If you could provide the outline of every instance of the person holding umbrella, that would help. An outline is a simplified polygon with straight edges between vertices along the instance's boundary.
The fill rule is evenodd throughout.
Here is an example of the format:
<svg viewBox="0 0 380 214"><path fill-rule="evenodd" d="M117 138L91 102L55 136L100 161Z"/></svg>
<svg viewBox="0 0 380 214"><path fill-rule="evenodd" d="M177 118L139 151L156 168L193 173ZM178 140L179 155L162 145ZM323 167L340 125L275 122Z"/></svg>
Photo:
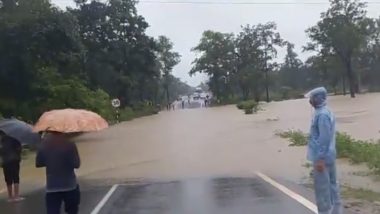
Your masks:
<svg viewBox="0 0 380 214"><path fill-rule="evenodd" d="M46 197L45 195L47 214L59 214L60 212L62 203L64 203L66 213L71 214L76 214L79 212L80 196L80 190L74 170L80 168L80 159L76 145L68 139L64 133L52 131L48 131L43 139L42 144L37 153L36 160L36 168L46 167Z"/></svg>
<svg viewBox="0 0 380 214"><path fill-rule="evenodd" d="M38 151L36 158L36 167L46 167L46 193L45 197L47 214L59 214L60 212L62 203L64 203L66 213L71 214L75 214L79 213L80 197L80 191L75 172L80 166L80 159L77 147L68 137L68 134L85 132L98 131L108 127L108 123L96 113L84 110L72 109L64 109L60 110L54 110L44 113L40 118L34 127L34 132L45 132L46 134Z"/></svg>
<svg viewBox="0 0 380 214"><path fill-rule="evenodd" d="M32 126L22 121L15 119L4 119L0 121L1 150L0 153L2 164L4 176L7 185L9 201L11 202L16 201L20 201L24 199L19 196L20 170L21 155L22 149L22 145L30 145L38 143L40 139L39 135L33 132Z"/></svg>
<svg viewBox="0 0 380 214"><path fill-rule="evenodd" d="M5 134L4 132L0 131L1 141L1 145L0 154L2 161L2 165L5 182L7 186L8 197L8 201L10 202L23 200L23 198L19 196L20 171L21 153L22 150L21 143L15 139Z"/></svg>

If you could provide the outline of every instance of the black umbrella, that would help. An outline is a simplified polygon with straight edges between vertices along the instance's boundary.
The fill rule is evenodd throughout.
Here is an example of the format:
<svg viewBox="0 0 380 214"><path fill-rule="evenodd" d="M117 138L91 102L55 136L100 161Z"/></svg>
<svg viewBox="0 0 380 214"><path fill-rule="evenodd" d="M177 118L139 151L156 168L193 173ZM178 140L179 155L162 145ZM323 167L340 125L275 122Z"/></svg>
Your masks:
<svg viewBox="0 0 380 214"><path fill-rule="evenodd" d="M11 137L19 141L23 145L27 144L31 144L38 143L40 139L40 138L39 134L33 132L33 127L30 125L22 121L15 119L5 119L0 121L0 130L10 137Z"/></svg>

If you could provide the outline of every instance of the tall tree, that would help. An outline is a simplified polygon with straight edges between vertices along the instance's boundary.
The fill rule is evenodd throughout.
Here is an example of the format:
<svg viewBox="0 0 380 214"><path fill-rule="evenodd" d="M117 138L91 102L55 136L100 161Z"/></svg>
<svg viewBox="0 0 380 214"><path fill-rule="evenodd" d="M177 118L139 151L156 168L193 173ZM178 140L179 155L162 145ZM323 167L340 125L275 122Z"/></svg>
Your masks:
<svg viewBox="0 0 380 214"><path fill-rule="evenodd" d="M157 49L157 45L153 38L147 36L145 32L148 26L148 24L142 16L138 14L135 5L137 1L125 0L111 0L107 3L96 1L77 1L79 8L70 10L77 17L80 27L80 32L82 39L87 51L84 57L84 66L92 85L103 88L112 96L120 98L123 105L128 105L134 102L152 98L147 96L146 90L154 90L144 86L149 82L157 82L159 78L160 74L157 66L155 53Z"/></svg>
<svg viewBox="0 0 380 214"><path fill-rule="evenodd" d="M277 48L283 46L284 43L276 29L276 24L271 22L269 23L250 26L250 25L243 27L236 41L236 48L238 60L237 59L238 68L237 68L239 83L243 92L243 98L248 99L250 90L253 90L256 101L259 101L262 92L261 88L265 88L267 102L269 102L269 72L274 68L276 64L274 60L277 56Z"/></svg>
<svg viewBox="0 0 380 214"><path fill-rule="evenodd" d="M229 84L231 75L235 69L236 65L236 58L234 40L234 35L232 34L223 33L211 31L205 31L198 45L191 50L198 53L198 57L193 61L193 67L190 72L190 75L194 74L198 72L207 74L210 78L209 85L210 89L217 98L218 100L223 99L227 99L230 92Z"/></svg>
<svg viewBox="0 0 380 214"><path fill-rule="evenodd" d="M277 32L277 27L275 23L274 22L270 22L266 24L259 24L257 27L258 32L259 40L261 44L260 49L262 53L261 62L262 60L262 71L264 72L265 76L266 101L268 102L270 101L269 92L269 77L268 73L272 70L277 66L277 63L273 61L277 56L277 48L280 47L284 46L285 43L281 37L279 32Z"/></svg>
<svg viewBox="0 0 380 214"><path fill-rule="evenodd" d="M175 80L171 74L174 67L176 65L180 62L180 57L181 57L178 52L173 51L173 44L170 40L170 39L164 36L159 36L157 43L158 47L158 51L157 52L159 65L163 79L163 83L166 96L166 103L168 106L171 102L170 92L169 88L170 88L172 82Z"/></svg>
<svg viewBox="0 0 380 214"><path fill-rule="evenodd" d="M285 57L284 62L281 66L280 71L280 81L282 86L289 87L295 90L302 88L302 84L304 81L304 73L302 73L302 69L301 69L303 64L301 60L298 57L297 53L295 53L294 48L294 44L288 42L287 45L287 53Z"/></svg>
<svg viewBox="0 0 380 214"><path fill-rule="evenodd" d="M357 75L353 70L352 59L361 46L366 41L368 34L368 25L369 21L366 16L366 9L365 11L366 4L357 0L330 0L330 7L326 12L321 14L321 19L317 24L306 31L312 41L307 46L307 50L313 50L331 54L337 54L345 67L346 75L348 79L351 97L355 97L355 93L358 89Z"/></svg>

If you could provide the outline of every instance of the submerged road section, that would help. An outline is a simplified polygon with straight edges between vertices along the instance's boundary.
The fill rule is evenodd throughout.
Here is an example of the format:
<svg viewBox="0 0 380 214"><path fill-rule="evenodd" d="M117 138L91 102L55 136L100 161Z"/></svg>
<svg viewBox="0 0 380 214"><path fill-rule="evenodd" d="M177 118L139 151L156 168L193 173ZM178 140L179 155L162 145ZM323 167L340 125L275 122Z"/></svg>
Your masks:
<svg viewBox="0 0 380 214"><path fill-rule="evenodd" d="M85 186L82 190L82 196L81 213L86 214L274 214L278 213L305 214L315 214L315 205L302 196L273 180L268 182L267 178L260 176L255 176L250 178L241 178L237 177L223 178L205 178L181 180L177 181L116 184L112 186L96 187ZM39 191L27 196L27 200L23 202L15 204L6 203L5 201L0 202L0 207L1 213L12 214L41 214L45 213L44 206L44 195L43 191Z"/></svg>
<svg viewBox="0 0 380 214"><path fill-rule="evenodd" d="M122 213L145 214L245 214L272 214L281 213L304 214L311 214L316 213L304 205L290 197L280 190L258 177L253 178L226 178L204 179L196 179L181 181L174 181L170 182L141 184L132 186L128 185L115 185L101 202L101 210L97 209L91 214L118 214Z"/></svg>

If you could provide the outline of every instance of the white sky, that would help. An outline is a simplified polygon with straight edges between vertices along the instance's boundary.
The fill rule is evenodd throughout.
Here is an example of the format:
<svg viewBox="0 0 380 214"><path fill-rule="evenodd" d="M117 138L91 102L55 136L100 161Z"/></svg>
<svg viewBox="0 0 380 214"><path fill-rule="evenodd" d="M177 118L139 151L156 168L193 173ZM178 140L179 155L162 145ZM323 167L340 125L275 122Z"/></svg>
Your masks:
<svg viewBox="0 0 380 214"><path fill-rule="evenodd" d="M326 11L329 5L327 0L275 0L271 1L263 0L224 0L227 2L287 2L297 3L310 2L324 2L327 4L293 4L289 5L279 4L265 4L240 5L224 4L220 5L210 4L167 4L139 3L137 7L139 14L143 16L150 25L147 32L151 36L156 37L160 35L164 35L170 38L174 44L174 49L182 55L181 63L174 68L174 75L191 85L196 86L207 78L203 75L197 75L189 78L188 72L192 68L191 64L196 55L189 50L198 44L202 34L206 30L213 30L223 32L230 32L239 33L241 25L251 24L252 25L273 21L277 23L278 29L284 39L295 44L296 50L303 61L310 53L301 53L302 46L309 42L304 30L313 25L319 20L321 12ZM380 4L368 4L368 17L380 17ZM73 0L50 0L55 4L63 8L67 6L74 6ZM222 2L217 0L164 0L167 1L203 1ZM280 60L285 56L283 50L279 55ZM152 1L161 1L159 0L149 0Z"/></svg>

